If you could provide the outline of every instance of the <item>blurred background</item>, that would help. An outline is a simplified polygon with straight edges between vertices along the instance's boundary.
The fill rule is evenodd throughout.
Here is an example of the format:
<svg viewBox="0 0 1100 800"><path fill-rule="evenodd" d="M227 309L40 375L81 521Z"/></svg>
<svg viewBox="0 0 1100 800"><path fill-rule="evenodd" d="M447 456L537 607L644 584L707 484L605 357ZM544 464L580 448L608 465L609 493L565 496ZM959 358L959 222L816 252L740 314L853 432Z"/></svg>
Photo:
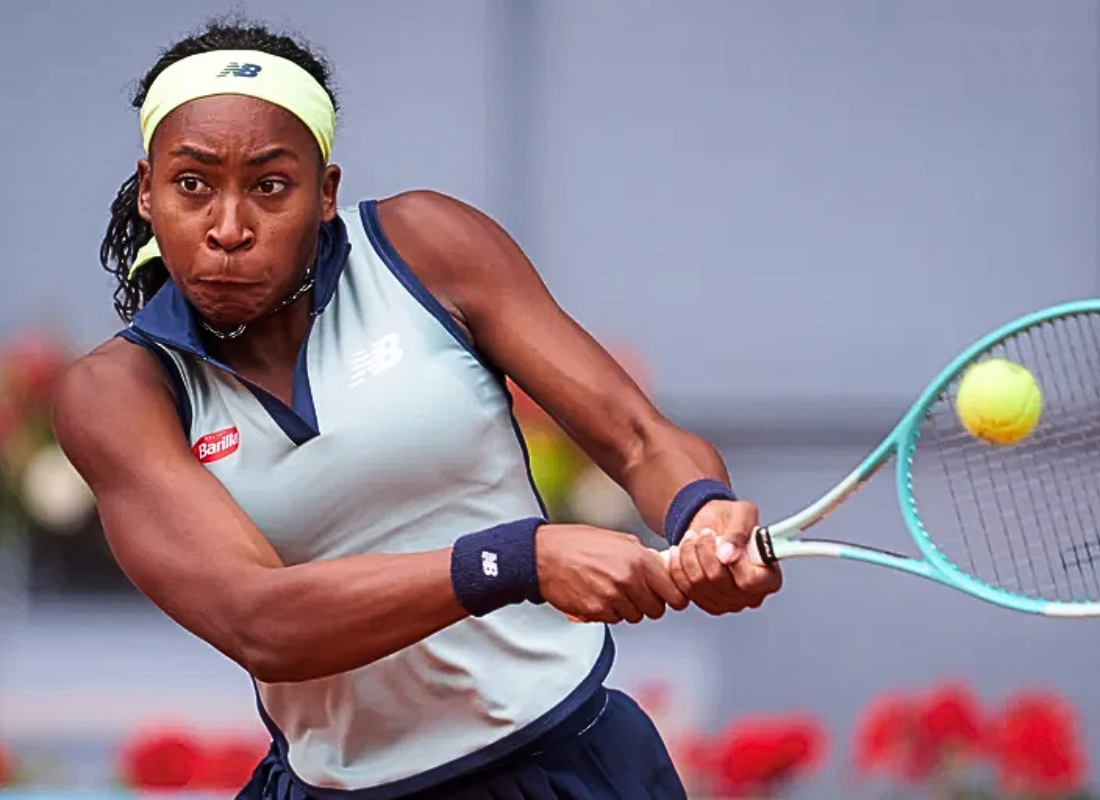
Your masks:
<svg viewBox="0 0 1100 800"><path fill-rule="evenodd" d="M141 152L129 91L164 47L214 14L234 10L301 33L334 61L343 110L334 158L344 167L343 202L425 187L453 194L493 214L524 247L563 306L623 360L669 416L721 447L739 491L772 518L788 514L830 487L878 442L947 359L987 330L1043 305L1095 296L1100 285L1100 3L1089 0L737 0L370 0L217 2L42 0L7 18L0 33L3 276L0 323L0 785L63 796L178 786L229 796L265 747L247 675L153 610L112 566L85 489L50 443L43 421L55 370L115 332L110 280L96 261L111 202ZM861 566L811 560L786 566L786 587L760 611L716 619L692 611L614 631L619 653L611 683L632 690L654 714L698 796L877 797L904 785L917 798L953 777L1001 798L1002 766L975 756L992 725L1056 797L1092 786L1100 756L1100 627L1027 618L919 580ZM537 480L560 517L614 524L648 537L619 493L521 398L518 408L532 450ZM873 484L830 520L839 536L899 549L907 542L889 480Z"/></svg>

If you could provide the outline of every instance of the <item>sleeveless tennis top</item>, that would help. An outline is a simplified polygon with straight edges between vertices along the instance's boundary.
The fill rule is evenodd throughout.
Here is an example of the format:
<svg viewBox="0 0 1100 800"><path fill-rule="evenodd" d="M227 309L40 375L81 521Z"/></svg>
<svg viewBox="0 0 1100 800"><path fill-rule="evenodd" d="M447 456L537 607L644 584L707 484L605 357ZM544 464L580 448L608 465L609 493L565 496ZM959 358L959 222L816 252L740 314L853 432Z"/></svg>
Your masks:
<svg viewBox="0 0 1100 800"><path fill-rule="evenodd" d="M288 565L368 553L410 553L448 547L464 533L543 513L501 374L472 348L461 329L412 272L384 236L373 201L363 201L323 227L317 262L313 324L299 356L290 408L206 354L189 304L169 281L119 335L156 353L174 385L179 414L197 459L218 478ZM549 605L522 604L460 622L376 663L338 675L299 683L256 684L260 713L288 770L317 797L397 798L485 765L537 738L580 706L601 685L611 666L613 647L606 626L573 624Z"/></svg>

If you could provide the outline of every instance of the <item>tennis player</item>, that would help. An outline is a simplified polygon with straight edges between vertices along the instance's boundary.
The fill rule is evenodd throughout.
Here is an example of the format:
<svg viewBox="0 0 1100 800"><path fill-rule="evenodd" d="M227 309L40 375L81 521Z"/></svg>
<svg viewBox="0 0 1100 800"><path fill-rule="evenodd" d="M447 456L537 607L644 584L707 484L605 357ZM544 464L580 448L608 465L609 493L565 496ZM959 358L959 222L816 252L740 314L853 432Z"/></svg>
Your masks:
<svg viewBox="0 0 1100 800"><path fill-rule="evenodd" d="M757 606L780 587L781 576L747 555L757 508L735 497L716 449L664 419L610 356L558 307L517 245L485 214L437 192L415 192L343 207L336 199L342 171L330 159L337 111L327 64L295 41L254 24L222 21L169 47L141 82L135 98L146 153L115 199L100 257L119 282L114 298L126 328L73 365L63 381L54 422L61 445L94 491L112 552L133 583L169 616L250 673L273 745L240 796L272 799L329 798L684 798L685 791L653 724L626 694L603 687L614 653L607 623L635 623L693 603L714 615ZM628 534L581 525L546 524L503 378L508 375L556 419L630 495L647 523L676 545L669 562Z"/></svg>

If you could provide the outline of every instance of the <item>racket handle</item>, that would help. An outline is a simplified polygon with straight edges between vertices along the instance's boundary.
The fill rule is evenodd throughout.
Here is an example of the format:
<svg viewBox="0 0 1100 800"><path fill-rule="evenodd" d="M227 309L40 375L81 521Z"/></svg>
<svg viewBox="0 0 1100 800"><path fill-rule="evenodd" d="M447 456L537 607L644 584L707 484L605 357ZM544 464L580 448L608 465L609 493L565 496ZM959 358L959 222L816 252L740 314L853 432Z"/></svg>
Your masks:
<svg viewBox="0 0 1100 800"><path fill-rule="evenodd" d="M753 536L763 565L770 566L778 563L778 559L775 553L771 536L766 526L762 527L759 526L754 529Z"/></svg>

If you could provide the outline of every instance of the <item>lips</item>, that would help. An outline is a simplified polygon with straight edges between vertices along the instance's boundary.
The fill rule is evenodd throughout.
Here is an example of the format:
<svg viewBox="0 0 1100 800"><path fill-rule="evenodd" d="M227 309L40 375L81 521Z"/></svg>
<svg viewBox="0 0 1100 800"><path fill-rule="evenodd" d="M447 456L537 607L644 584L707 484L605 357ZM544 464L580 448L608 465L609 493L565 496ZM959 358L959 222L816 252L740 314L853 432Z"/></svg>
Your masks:
<svg viewBox="0 0 1100 800"><path fill-rule="evenodd" d="M201 285L206 285L218 287L246 287L259 285L259 281L230 278L217 277L201 278L195 278L195 282Z"/></svg>

